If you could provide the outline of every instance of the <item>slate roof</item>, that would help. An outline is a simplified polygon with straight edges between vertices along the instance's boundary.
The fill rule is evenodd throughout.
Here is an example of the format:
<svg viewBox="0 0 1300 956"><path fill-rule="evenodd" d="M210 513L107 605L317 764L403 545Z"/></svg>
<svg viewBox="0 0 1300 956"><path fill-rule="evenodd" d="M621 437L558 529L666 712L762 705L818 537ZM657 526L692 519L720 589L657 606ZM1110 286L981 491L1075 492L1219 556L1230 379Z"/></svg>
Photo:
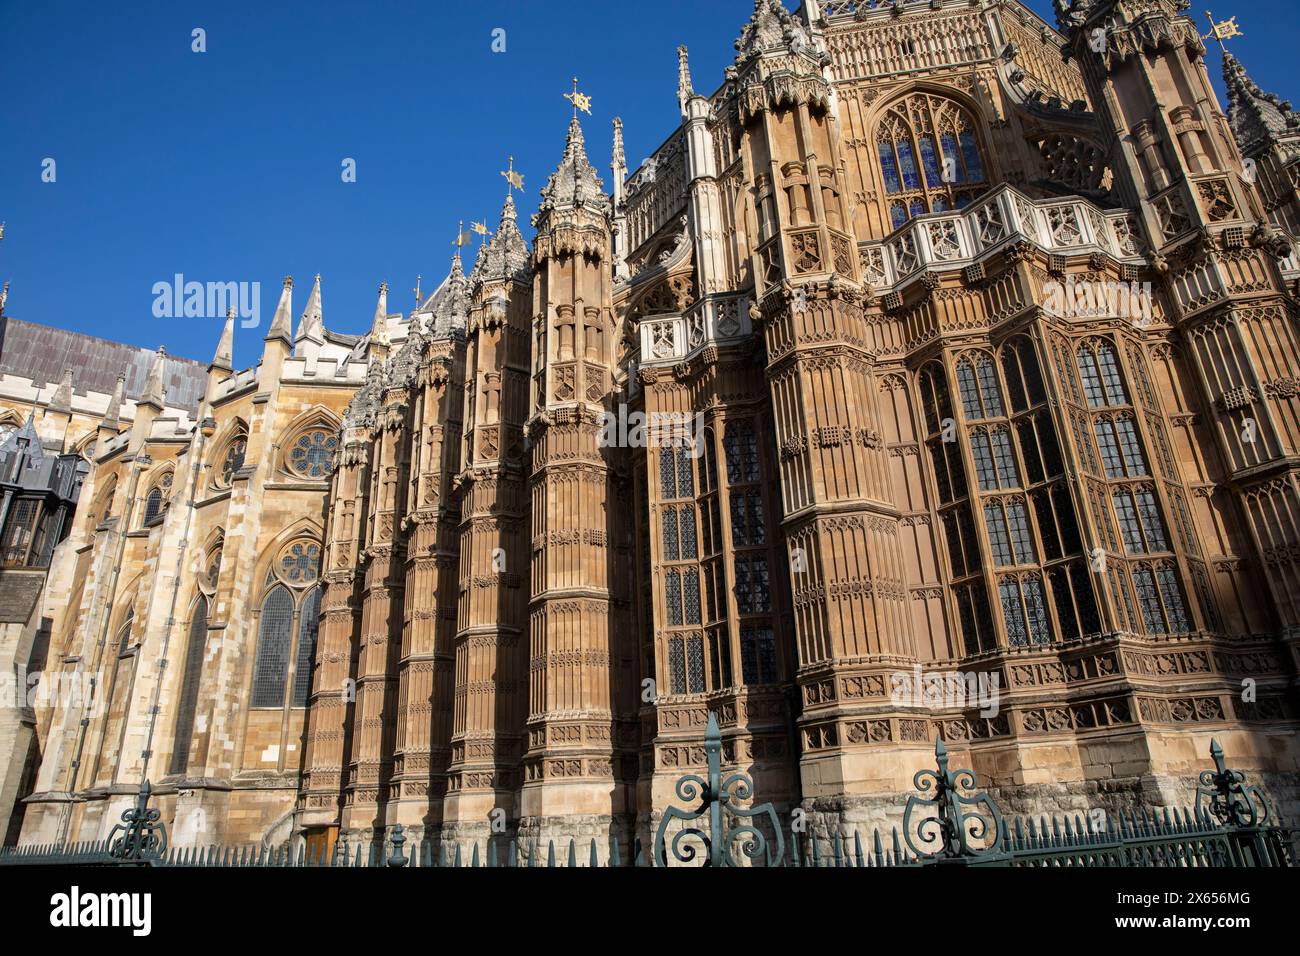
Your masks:
<svg viewBox="0 0 1300 956"><path fill-rule="evenodd" d="M128 399L137 399L143 394L150 369L155 357L154 351L62 329L2 316L0 320L0 373L32 379L36 386L57 386L66 368L73 368L73 387L76 394L94 391L112 394L119 373L126 373L125 393ZM205 390L207 378L206 363L168 355L166 359L166 405L196 412Z"/></svg>

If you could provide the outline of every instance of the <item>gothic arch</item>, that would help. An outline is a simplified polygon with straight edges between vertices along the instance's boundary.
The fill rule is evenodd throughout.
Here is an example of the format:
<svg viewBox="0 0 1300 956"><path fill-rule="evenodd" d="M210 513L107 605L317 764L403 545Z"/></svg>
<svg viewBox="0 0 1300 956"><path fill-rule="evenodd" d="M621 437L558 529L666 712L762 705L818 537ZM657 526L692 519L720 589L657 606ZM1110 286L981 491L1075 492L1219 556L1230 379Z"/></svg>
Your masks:
<svg viewBox="0 0 1300 956"><path fill-rule="evenodd" d="M235 418L214 443L215 452L210 460L209 485L216 490L224 490L230 487L234 473L243 468L249 430L246 422L241 418Z"/></svg>
<svg viewBox="0 0 1300 956"><path fill-rule="evenodd" d="M964 208L999 181L987 140L987 120L980 105L959 90L932 84L914 84L887 100L874 110L868 121L873 147L873 162L880 187L882 218L892 231L919 215Z"/></svg>
<svg viewBox="0 0 1300 956"><path fill-rule="evenodd" d="M298 481L328 481L332 470L333 455L338 446L343 422L324 405L316 405L302 411L282 430L273 450L277 471L282 475Z"/></svg>

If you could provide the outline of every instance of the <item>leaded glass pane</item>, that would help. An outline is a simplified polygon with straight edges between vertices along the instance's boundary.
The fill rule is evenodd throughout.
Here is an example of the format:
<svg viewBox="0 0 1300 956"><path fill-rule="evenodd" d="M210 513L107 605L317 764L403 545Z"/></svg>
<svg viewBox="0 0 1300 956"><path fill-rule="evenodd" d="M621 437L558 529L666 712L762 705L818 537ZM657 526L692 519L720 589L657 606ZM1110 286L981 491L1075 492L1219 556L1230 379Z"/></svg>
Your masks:
<svg viewBox="0 0 1300 956"><path fill-rule="evenodd" d="M278 707L283 705L284 699L294 602L289 591L282 586L277 586L267 595L262 607L253 680L252 707Z"/></svg>
<svg viewBox="0 0 1300 956"><path fill-rule="evenodd" d="M686 674L683 642L681 638L675 637L669 640L669 665L672 694L686 694Z"/></svg>
<svg viewBox="0 0 1300 956"><path fill-rule="evenodd" d="M223 485L229 485L235 473L243 467L247 443L246 436L240 435L231 441L227 449L223 462L221 475Z"/></svg>
<svg viewBox="0 0 1300 956"><path fill-rule="evenodd" d="M686 571L684 578L684 624L701 624L700 592L698 571L692 568Z"/></svg>
<svg viewBox="0 0 1300 956"><path fill-rule="evenodd" d="M902 186L892 145L886 142L879 142L878 147L879 157L887 192L892 194L901 191Z"/></svg>
<svg viewBox="0 0 1300 956"><path fill-rule="evenodd" d="M207 599L201 596L196 603L192 617L187 642L185 660L178 700L170 772L181 773L187 769L189 752L191 746L195 713L200 687L203 659L205 655L207 635Z"/></svg>
<svg viewBox="0 0 1300 956"><path fill-rule="evenodd" d="M991 552L996 566L1007 566L1013 564L1012 551L1008 535L1005 517L1002 507L998 504L990 504L985 506L985 517Z"/></svg>
<svg viewBox="0 0 1300 956"><path fill-rule="evenodd" d="M1095 425L1095 433L1103 464L1107 476L1111 478L1119 478L1124 476L1123 460L1110 422L1098 421Z"/></svg>
<svg viewBox="0 0 1300 956"><path fill-rule="evenodd" d="M662 447L659 452L661 492L664 499L673 499L677 497L676 488L676 472L675 449L671 447Z"/></svg>
<svg viewBox="0 0 1300 956"><path fill-rule="evenodd" d="M313 542L295 542L281 558L281 573L285 580L294 584L307 584L315 581L319 573L320 547Z"/></svg>
<svg viewBox="0 0 1300 956"><path fill-rule="evenodd" d="M984 409L987 417L1000 417L1005 414L1000 390L993 362L988 357L981 357L976 366Z"/></svg>
<svg viewBox="0 0 1300 956"><path fill-rule="evenodd" d="M298 644L297 648L295 676L291 702L291 706L306 707L311 687L314 658L318 634L321 593L319 588L313 588L304 600L300 615Z"/></svg>
<svg viewBox="0 0 1300 956"><path fill-rule="evenodd" d="M973 435L971 441L971 450L975 462L977 478L980 490L988 491L997 489L998 485L997 471L994 466L988 433L978 432Z"/></svg>
<svg viewBox="0 0 1300 956"><path fill-rule="evenodd" d="M1130 493L1126 491L1114 493L1113 500L1116 515L1126 551L1130 554L1138 554L1145 553L1146 549L1142 534L1140 522Z"/></svg>
<svg viewBox="0 0 1300 956"><path fill-rule="evenodd" d="M762 496L761 492L752 492L746 496L748 507L748 520L751 542L756 545L761 545L765 543L765 527Z"/></svg>
<svg viewBox="0 0 1300 956"><path fill-rule="evenodd" d="M666 576L666 594L668 613L668 624L673 625L682 625L682 618L681 581L679 571L669 571Z"/></svg>
<svg viewBox="0 0 1300 956"><path fill-rule="evenodd" d="M1139 491L1136 495L1138 509L1149 550L1157 552L1170 550L1168 544L1161 515L1154 494L1149 491Z"/></svg>
<svg viewBox="0 0 1300 956"><path fill-rule="evenodd" d="M681 557L687 559L693 559L697 557L695 515L694 509L688 506L682 509L679 517L681 545Z"/></svg>
<svg viewBox="0 0 1300 956"><path fill-rule="evenodd" d="M688 684L688 693L703 693L705 689L703 662L703 640L701 635L693 635L688 638L687 643L688 652L687 657L688 666L687 670Z"/></svg>
<svg viewBox="0 0 1300 956"><path fill-rule="evenodd" d="M967 175L967 182L983 182L985 177L983 172L981 155L973 132L968 130L960 133L959 137Z"/></svg>
<svg viewBox="0 0 1300 956"><path fill-rule="evenodd" d="M1105 397L1096 365L1094 354L1085 347L1081 347L1078 352L1079 373L1082 381L1085 398L1090 407L1102 407L1105 403Z"/></svg>
<svg viewBox="0 0 1300 956"><path fill-rule="evenodd" d="M1017 564L1030 564L1036 561L1034 548L1025 506L1022 500L1014 500L1007 503L1007 519L1013 553Z"/></svg>
<svg viewBox="0 0 1300 956"><path fill-rule="evenodd" d="M1097 350L1097 359L1101 380L1106 392L1107 404L1112 405L1125 405L1129 403L1119 368L1115 350L1110 345L1104 345Z"/></svg>
<svg viewBox="0 0 1300 956"><path fill-rule="evenodd" d="M925 175L927 188L934 189L942 188L943 178L937 153L933 139L929 136L922 136L919 141L919 148Z"/></svg>
<svg viewBox="0 0 1300 956"><path fill-rule="evenodd" d="M679 559L677 510L669 507L663 511L663 537L664 559L670 561Z"/></svg>
<svg viewBox="0 0 1300 956"><path fill-rule="evenodd" d="M677 497L692 497L694 493L694 486L692 470L692 459L690 450L684 446L677 449L677 486L678 492Z"/></svg>
<svg viewBox="0 0 1300 956"><path fill-rule="evenodd" d="M1037 644L1050 643L1052 639L1049 617L1046 608L1041 581L1036 577L1029 577L1023 583L1023 588L1029 631L1031 642Z"/></svg>
<svg viewBox="0 0 1300 956"><path fill-rule="evenodd" d="M1150 474L1136 429L1135 422L1131 419L1122 419L1115 422L1115 426L1127 473L1130 477Z"/></svg>
<svg viewBox="0 0 1300 956"><path fill-rule="evenodd" d="M162 513L162 492L160 488L155 487L148 493L144 518L144 524L148 525Z"/></svg>
<svg viewBox="0 0 1300 956"><path fill-rule="evenodd" d="M1181 591L1177 581L1176 572L1171 568L1163 568L1157 571L1157 575L1160 592L1169 620L1169 630L1174 633L1181 633L1190 630L1190 624L1187 617Z"/></svg>
<svg viewBox="0 0 1300 956"><path fill-rule="evenodd" d="M900 169L905 189L910 190L919 188L920 182L911 144L907 139L899 139L896 143Z"/></svg>
<svg viewBox="0 0 1300 956"><path fill-rule="evenodd" d="M977 420L984 417L979 394L979 388L974 368L969 359L962 359L957 364L956 369L958 385L965 416L970 420Z"/></svg>
<svg viewBox="0 0 1300 956"><path fill-rule="evenodd" d="M1138 569L1132 575L1145 629L1148 633L1166 633L1167 629L1162 612L1156 586L1151 571L1144 569Z"/></svg>
<svg viewBox="0 0 1300 956"><path fill-rule="evenodd" d="M1013 580L1008 579L999 583L999 595L1003 617L1006 623L1009 642L1011 646L1027 646L1028 636L1021 599L1019 585Z"/></svg>
<svg viewBox="0 0 1300 956"><path fill-rule="evenodd" d="M320 478L328 476L332 468L332 458L338 439L320 428L300 435L294 443L289 454L289 464L293 471L307 478Z"/></svg>
<svg viewBox="0 0 1300 956"><path fill-rule="evenodd" d="M1018 471L1010 444L1009 429L1001 427L990 431L990 437L999 481L1002 488L1018 487L1020 483Z"/></svg>

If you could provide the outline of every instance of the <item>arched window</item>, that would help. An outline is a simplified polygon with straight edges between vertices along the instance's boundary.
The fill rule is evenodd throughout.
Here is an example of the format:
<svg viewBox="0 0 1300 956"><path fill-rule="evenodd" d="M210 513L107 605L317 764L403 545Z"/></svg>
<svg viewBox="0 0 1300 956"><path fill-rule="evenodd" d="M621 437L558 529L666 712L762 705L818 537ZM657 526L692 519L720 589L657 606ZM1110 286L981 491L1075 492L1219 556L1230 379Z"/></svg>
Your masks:
<svg viewBox="0 0 1300 956"><path fill-rule="evenodd" d="M208 613L206 597L200 595L195 605L191 620L187 643L184 669L182 673L179 693L170 773L183 773L188 767L189 753L192 741L195 714L200 687L203 661L206 651Z"/></svg>
<svg viewBox="0 0 1300 956"><path fill-rule="evenodd" d="M968 420L975 420L1002 417L1005 413L995 366L991 356L981 352L961 357L956 364L957 379L964 412Z"/></svg>
<svg viewBox="0 0 1300 956"><path fill-rule="evenodd" d="M166 509L173 478L173 473L169 471L162 475L154 486L147 494L142 524L147 527L159 520Z"/></svg>
<svg viewBox="0 0 1300 956"><path fill-rule="evenodd" d="M955 102L932 94L914 93L894 104L885 114L878 125L876 139L881 171L888 199L891 227L896 229L917 215L963 208L987 189L989 185L975 126L967 112Z"/></svg>
<svg viewBox="0 0 1300 956"><path fill-rule="evenodd" d="M259 633L253 678L252 707L279 707L283 705L292 633L294 602L291 592L283 585L277 584L268 592L261 609Z"/></svg>
<svg viewBox="0 0 1300 956"><path fill-rule="evenodd" d="M1087 401L1091 407L1118 406L1128 405L1129 401L1119 366L1116 350L1109 342L1094 340L1080 346L1077 353L1079 371Z"/></svg>
<svg viewBox="0 0 1300 956"><path fill-rule="evenodd" d="M225 488L230 486L236 472L243 468L247 446L247 433L241 428L229 441L222 452L221 461L217 482L218 487Z"/></svg>
<svg viewBox="0 0 1300 956"><path fill-rule="evenodd" d="M309 592L303 602L299 621L295 676L291 706L302 707L307 705L312 683L312 671L318 634L321 596L320 588L316 587Z"/></svg>
<svg viewBox="0 0 1300 956"><path fill-rule="evenodd" d="M338 436L322 425L315 425L298 434L291 444L286 457L286 463L289 470L298 476L309 479L323 479L328 478L332 470L334 452L338 445Z"/></svg>

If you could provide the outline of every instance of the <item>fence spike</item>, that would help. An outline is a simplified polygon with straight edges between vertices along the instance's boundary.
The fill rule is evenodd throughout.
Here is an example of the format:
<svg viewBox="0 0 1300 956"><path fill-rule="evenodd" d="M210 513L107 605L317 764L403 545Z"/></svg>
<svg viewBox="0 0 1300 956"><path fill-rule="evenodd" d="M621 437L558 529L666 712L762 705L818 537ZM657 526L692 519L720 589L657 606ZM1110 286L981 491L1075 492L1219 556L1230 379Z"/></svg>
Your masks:
<svg viewBox="0 0 1300 956"><path fill-rule="evenodd" d="M864 858L863 850L860 837L860 832L855 827L854 836L854 851L856 859L856 864L859 869L866 865Z"/></svg>
<svg viewBox="0 0 1300 956"><path fill-rule="evenodd" d="M1054 813L1051 818L1052 823L1053 843L1055 845L1060 845L1062 841L1062 832L1059 821L1056 815Z"/></svg>
<svg viewBox="0 0 1300 956"><path fill-rule="evenodd" d="M616 868L621 867L620 842L616 834L614 835L612 841L610 849L610 867Z"/></svg>
<svg viewBox="0 0 1300 956"><path fill-rule="evenodd" d="M810 834L812 860L811 865L814 869L820 867L820 850L816 835L815 828Z"/></svg>
<svg viewBox="0 0 1300 956"><path fill-rule="evenodd" d="M598 868L598 860L596 844L594 837L593 837L590 844L589 863L589 868Z"/></svg>
<svg viewBox="0 0 1300 956"><path fill-rule="evenodd" d="M518 866L518 841L517 836L510 841L507 847L507 859L506 864L507 868L513 868Z"/></svg>
<svg viewBox="0 0 1300 956"><path fill-rule="evenodd" d="M549 838L548 842L547 865L548 868L555 868L555 853L554 840Z"/></svg>
<svg viewBox="0 0 1300 956"><path fill-rule="evenodd" d="M839 831L836 831L832 842L833 866L840 869L844 864L841 841L841 835Z"/></svg>
<svg viewBox="0 0 1300 956"><path fill-rule="evenodd" d="M458 842L455 846L455 850L453 864L453 868L461 868L462 864L462 852L460 844Z"/></svg>
<svg viewBox="0 0 1300 956"><path fill-rule="evenodd" d="M640 837L636 837L634 844L634 852L633 867L645 865L644 854L644 848Z"/></svg>

